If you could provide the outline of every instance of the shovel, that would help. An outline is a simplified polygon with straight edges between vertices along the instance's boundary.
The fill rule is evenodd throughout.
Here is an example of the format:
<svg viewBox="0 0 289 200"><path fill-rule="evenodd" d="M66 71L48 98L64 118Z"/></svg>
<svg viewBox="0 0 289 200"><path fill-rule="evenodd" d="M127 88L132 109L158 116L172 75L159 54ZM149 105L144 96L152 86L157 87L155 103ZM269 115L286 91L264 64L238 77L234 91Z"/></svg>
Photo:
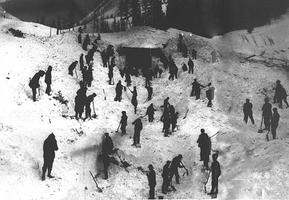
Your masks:
<svg viewBox="0 0 289 200"><path fill-rule="evenodd" d="M186 175L188 176L189 174L188 170L183 163L182 161L181 163L183 167L186 171L183 175L183 176Z"/></svg>
<svg viewBox="0 0 289 200"><path fill-rule="evenodd" d="M95 108L94 101L91 103L93 103L93 107L94 115L93 113L92 118L95 118L96 120L97 116L95 110Z"/></svg>
<svg viewBox="0 0 289 200"><path fill-rule="evenodd" d="M104 96L104 100L106 100L106 96L104 88L103 90Z"/></svg>
<svg viewBox="0 0 289 200"><path fill-rule="evenodd" d="M263 123L263 116L262 114L262 118L259 130L258 129L258 133L263 133L262 125Z"/></svg>
<svg viewBox="0 0 289 200"><path fill-rule="evenodd" d="M96 187L99 193L103 192L103 191L99 186L97 182L95 177L93 175L91 171L89 171L91 176L92 176L94 183L95 181Z"/></svg>

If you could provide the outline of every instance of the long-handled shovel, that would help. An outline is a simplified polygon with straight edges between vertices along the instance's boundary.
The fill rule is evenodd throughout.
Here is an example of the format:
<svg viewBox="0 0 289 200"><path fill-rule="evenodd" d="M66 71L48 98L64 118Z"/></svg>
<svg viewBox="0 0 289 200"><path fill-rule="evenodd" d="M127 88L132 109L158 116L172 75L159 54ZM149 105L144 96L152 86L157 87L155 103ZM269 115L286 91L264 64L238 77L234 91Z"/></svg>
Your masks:
<svg viewBox="0 0 289 200"><path fill-rule="evenodd" d="M106 100L106 94L104 88L103 90L104 96L104 100Z"/></svg>
<svg viewBox="0 0 289 200"><path fill-rule="evenodd" d="M91 171L89 171L91 176L92 176L94 183L95 181L96 187L99 193L103 192L103 191L99 186L97 182L95 177L93 175Z"/></svg>
<svg viewBox="0 0 289 200"><path fill-rule="evenodd" d="M262 114L262 118L261 122L259 130L258 128L258 133L263 133L262 124L263 126L263 116Z"/></svg>
<svg viewBox="0 0 289 200"><path fill-rule="evenodd" d="M183 167L186 171L183 175L183 176L186 175L188 176L189 174L188 170L183 163L182 161L181 163Z"/></svg>

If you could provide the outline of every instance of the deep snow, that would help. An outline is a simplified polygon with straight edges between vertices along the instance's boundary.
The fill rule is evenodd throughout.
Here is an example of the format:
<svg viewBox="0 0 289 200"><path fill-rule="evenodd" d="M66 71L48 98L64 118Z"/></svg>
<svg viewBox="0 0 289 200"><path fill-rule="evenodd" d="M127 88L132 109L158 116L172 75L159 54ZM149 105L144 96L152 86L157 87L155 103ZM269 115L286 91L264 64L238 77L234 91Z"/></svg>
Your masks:
<svg viewBox="0 0 289 200"><path fill-rule="evenodd" d="M177 192L168 194L167 198L176 199L184 198L195 199L204 199L209 197L202 192L202 175L200 171L199 152L196 142L200 129L204 127L210 136L220 130L219 136L213 138L213 149L221 151L219 159L223 172L220 180L219 199L233 199L264 198L269 199L289 197L287 168L289 164L287 159L288 151L288 114L286 109L280 110L281 120L278 136L279 140L266 142L265 135L257 133L258 125L243 125L241 107L246 97L252 99L256 121L260 123L260 111L265 93L271 97L274 82L279 78L288 92L287 68L272 58L281 58L287 63L288 16L268 26L255 29L252 35L242 31L236 31L210 40L185 33L185 40L192 44L191 48L196 48L202 57L196 63L196 73L192 75L180 72L178 80L168 82L168 72L164 73L162 78L153 81L154 93L152 102L158 109L155 123L151 124L144 120L144 129L141 135L142 149L131 148L133 129L131 122L137 118L130 103L131 94L124 94L122 103L114 102L114 87L107 84L107 69L102 67L99 54L94 56L94 85L89 89L88 94L95 92L97 96L95 102L98 118L90 121L82 122L62 117L74 115L74 99L78 86L78 79L68 76L67 68L74 60L78 60L83 51L77 43L77 33L71 32L56 36L52 29L53 36L49 38L50 28L37 24L0 18L0 56L2 65L0 73L0 89L2 93L0 108L0 174L0 199L60 199L136 199L147 198L148 190L146 176L134 168L140 166L146 168L148 164L154 164L157 174L157 195L160 195L161 182L161 170L166 161L181 153L184 157L184 163L188 167L190 175L181 179L181 184L176 186ZM104 132L109 132L113 137L116 146L122 150L128 161L134 164L129 173L116 166L111 167L108 181L98 178L99 185L104 188L104 193L97 193L89 172L100 173L97 158L101 137ZM136 28L133 32L114 34L102 34L104 41L115 45L131 41L130 36L145 38L154 35L148 40L162 43L169 40L166 53L172 53L179 67L185 60L176 52L174 44L179 31L173 29L166 32L156 30L152 32ZM41 97L34 104L31 99L32 95L27 81L40 69L46 70L49 65L53 66L53 97L60 91L69 102L67 108L56 100L44 94L45 84L41 82ZM40 177L42 162L42 145L44 140L51 132L55 133L59 147L54 164L53 172L58 178L41 182ZM160 107L167 96L180 114L178 131L168 138L163 137L161 131L162 125L159 119L161 115ZM190 85L196 76L204 85L211 81L216 88L217 95L213 108L207 108L204 93L201 100L197 101L189 97ZM143 103L147 96L142 77L132 77L133 85L137 85L139 105L138 115L144 114L149 103ZM128 135L121 137L115 133L119 122L122 110L127 110L129 119ZM24 38L16 38L6 31L12 27L26 33ZM218 63L211 64L209 54L214 48L220 56ZM244 62L244 58L253 54L259 55L250 61ZM115 80L122 80L115 68ZM186 109L189 109L188 117L183 119ZM103 88L108 100L104 101ZM272 38L271 44L268 38Z"/></svg>

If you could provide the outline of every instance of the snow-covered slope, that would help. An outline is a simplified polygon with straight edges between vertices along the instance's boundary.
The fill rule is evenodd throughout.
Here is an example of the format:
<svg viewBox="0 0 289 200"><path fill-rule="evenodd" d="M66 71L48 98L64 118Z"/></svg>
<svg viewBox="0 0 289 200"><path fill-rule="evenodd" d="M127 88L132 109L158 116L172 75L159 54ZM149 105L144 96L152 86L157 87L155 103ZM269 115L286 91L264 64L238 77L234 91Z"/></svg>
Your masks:
<svg viewBox="0 0 289 200"><path fill-rule="evenodd" d="M84 122L62 117L74 115L74 99L79 79L68 76L67 67L78 58L83 51L77 43L77 33L71 32L61 35L49 37L50 28L36 24L0 18L0 54L2 66L0 73L0 91L2 92L0 108L0 175L0 199L48 199L90 200L95 199L138 199L147 198L148 190L146 177L135 168L139 166L146 168L148 164L154 164L157 174L157 195L161 195L161 170L166 161L181 153L184 157L184 162L190 171L189 176L181 177L181 184L176 186L177 192L167 194L166 198L174 199L178 198L203 199L208 197L202 192L202 182L201 165L199 161L199 151L196 142L200 129L205 128L209 135L220 132L218 136L213 138L213 149L220 152L219 160L223 170L219 188L219 199L248 198L266 199L283 198L289 195L287 169L289 164L287 160L288 148L288 115L286 109L280 111L281 121L278 131L279 140L266 142L265 135L257 133L258 126L243 125L241 107L245 98L252 98L256 122L260 123L260 110L264 96L262 92L272 97L272 84L279 78L288 91L288 77L284 68L270 68L262 62L250 61L244 62L244 57L264 50L269 54L283 45L288 37L285 30L281 29L289 20L286 18L269 26L256 29L252 35L240 31L210 40L185 33L185 40L192 43L192 48L196 48L206 58L214 48L222 55L219 62L214 64L197 60L194 76L180 71L178 80L169 81L167 72L159 79L153 81L154 93L152 101L158 109L155 123L148 123L145 119L141 139L142 148L138 149L131 147L133 130L132 121L144 113L149 103L143 103L147 96L143 77L132 77L133 85L137 85L139 105L138 115L134 115L130 102L131 94L124 93L122 103L113 102L115 87L107 85L107 69L103 68L98 53L94 58L94 85L89 89L88 94L95 92L97 96L95 103L98 118ZM98 173L101 167L97 157L103 132L110 132L117 147L121 149L129 162L133 163L129 173L116 166L111 166L109 180L98 179L99 185L104 188L104 193L97 193L89 172ZM40 68L45 70L49 65L53 66L53 81L52 88L54 97L60 91L65 99L69 101L67 106L44 94L45 84L41 81L41 95L38 102L32 103L28 81ZM42 162L42 145L44 140L53 131L58 141L59 149L56 155L53 171L57 178L41 182L40 177ZM178 131L167 139L161 132L162 124L159 120L161 113L160 107L167 96L180 114ZM204 84L212 82L216 88L217 95L213 108L207 108L204 93L198 102L189 97L191 81L195 78ZM258 30L263 30L262 34L266 35L276 41L275 45L257 48L251 43L247 45L236 39L242 33L248 37L256 34ZM115 133L119 122L122 110L126 110L129 118L128 135L122 137ZM114 44L131 41L124 33L101 35L106 43ZM171 40L170 44L175 42L179 31L171 30L167 32L158 31L152 38L166 41ZM172 53L179 67L186 60L169 44L166 50ZM26 38L17 38L6 32L11 27L23 31ZM143 30L127 33L128 37L136 34L144 37ZM115 68L115 81L122 79ZM187 118L183 119L186 109L190 109ZM103 88L108 98L104 100Z"/></svg>

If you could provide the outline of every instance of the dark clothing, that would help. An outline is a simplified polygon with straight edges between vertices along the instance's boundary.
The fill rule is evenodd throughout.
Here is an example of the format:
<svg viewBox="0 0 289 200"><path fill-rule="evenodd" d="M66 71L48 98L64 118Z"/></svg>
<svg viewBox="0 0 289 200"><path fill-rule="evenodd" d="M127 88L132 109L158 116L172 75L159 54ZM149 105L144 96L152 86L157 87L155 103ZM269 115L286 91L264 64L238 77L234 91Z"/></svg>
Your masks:
<svg viewBox="0 0 289 200"><path fill-rule="evenodd" d="M102 155L104 167L104 173L105 179L108 179L108 170L110 162L110 156L113 152L113 148L114 148L113 142L110 136L105 136L105 137L102 143Z"/></svg>
<svg viewBox="0 0 289 200"><path fill-rule="evenodd" d="M84 56L82 53L79 59L80 70L82 71L84 67L84 63L83 56Z"/></svg>
<svg viewBox="0 0 289 200"><path fill-rule="evenodd" d="M87 118L91 119L91 103L93 102L94 98L94 96L93 95L89 95L86 99L85 104L85 110L86 120Z"/></svg>
<svg viewBox="0 0 289 200"><path fill-rule="evenodd" d="M221 174L221 172L220 165L218 161L213 161L211 167L212 174L211 176L212 180L211 185L212 183L211 194L218 194L218 179Z"/></svg>
<svg viewBox="0 0 289 200"><path fill-rule="evenodd" d="M45 174L47 169L48 169L48 177L51 177L51 173L55 156L55 151L59 150L58 149L57 142L55 138L54 134L50 134L46 140L45 140L43 145L43 149L44 155L43 153L44 163L42 169L42 177L43 181L45 178Z"/></svg>
<svg viewBox="0 0 289 200"><path fill-rule="evenodd" d="M274 140L275 138L276 140L276 130L279 124L279 122L280 116L278 112L274 112L271 120L271 132Z"/></svg>
<svg viewBox="0 0 289 200"><path fill-rule="evenodd" d="M194 71L194 63L190 58L188 62L189 69L189 73L192 73L193 75Z"/></svg>
<svg viewBox="0 0 289 200"><path fill-rule="evenodd" d="M154 118L154 114L156 110L153 106L154 105L151 105L147 108L146 115L148 115L148 120L149 122L153 122Z"/></svg>
<svg viewBox="0 0 289 200"><path fill-rule="evenodd" d="M126 134L127 119L128 119L127 115L122 115L120 123L121 124L121 128L120 128L123 135Z"/></svg>
<svg viewBox="0 0 289 200"><path fill-rule="evenodd" d="M243 106L244 120L247 125L248 117L249 117L253 125L255 123L254 121L252 107L253 109L253 107L252 103L248 102L246 102L246 104L245 102Z"/></svg>
<svg viewBox="0 0 289 200"><path fill-rule="evenodd" d="M192 84L192 87L191 96L196 96L196 100L200 99L201 90L201 86L203 88L205 87L196 81L195 80Z"/></svg>
<svg viewBox="0 0 289 200"><path fill-rule="evenodd" d="M141 144L140 143L140 133L143 127L141 120L141 118L140 120L139 118L135 120L132 124L136 125L134 126L134 130L133 143L133 145Z"/></svg>
<svg viewBox="0 0 289 200"><path fill-rule="evenodd" d="M169 171L170 164L166 163L163 168L162 177L163 177L162 192L162 193L166 194L166 193L168 190L168 188L170 184L170 169Z"/></svg>
<svg viewBox="0 0 289 200"><path fill-rule="evenodd" d="M152 98L153 88L150 86L146 87L146 88L148 92L148 96L147 101L150 101Z"/></svg>
<svg viewBox="0 0 289 200"><path fill-rule="evenodd" d="M270 129L270 123L272 116L272 105L269 103L265 103L262 108L262 113L264 120L265 129L268 130Z"/></svg>
<svg viewBox="0 0 289 200"><path fill-rule="evenodd" d="M47 70L45 74L45 82L47 86L46 89L46 94L50 95L51 89L51 82L52 84L51 78L52 80L51 70Z"/></svg>
<svg viewBox="0 0 289 200"><path fill-rule="evenodd" d="M116 96L114 100L117 101L119 101L120 102L122 98L122 93L123 87L121 83L119 81L116 86Z"/></svg>
<svg viewBox="0 0 289 200"><path fill-rule="evenodd" d="M155 197L155 193L156 179L156 175L154 170L150 170L147 175L149 187L150 187L149 194L149 199L154 199Z"/></svg>
<svg viewBox="0 0 289 200"><path fill-rule="evenodd" d="M200 149L200 160L204 162L204 166L207 168L208 168L209 156L211 152L211 140L207 134L205 133L201 133L197 141L198 145L198 146Z"/></svg>
<svg viewBox="0 0 289 200"><path fill-rule="evenodd" d="M29 85L32 90L33 97L33 101L36 101L36 89L40 87L39 80L45 73L44 71L40 71L36 73L31 80L30 79Z"/></svg>
<svg viewBox="0 0 289 200"><path fill-rule="evenodd" d="M75 108L74 106L75 114L75 118L78 119L78 118L82 118L82 114L84 110L84 106L83 108L82 103L83 103L81 98L78 94L75 98Z"/></svg>
<svg viewBox="0 0 289 200"><path fill-rule="evenodd" d="M82 46L83 50L87 51L87 48L91 41L90 40L89 34L88 36L87 34L85 38Z"/></svg>
<svg viewBox="0 0 289 200"><path fill-rule="evenodd" d="M76 61L74 62L70 65L68 69L69 73L68 74L72 76L73 76L73 72L78 62L79 61Z"/></svg>
<svg viewBox="0 0 289 200"><path fill-rule="evenodd" d="M135 90L134 89L132 98L131 102L134 107L134 110L135 114L136 114L138 102L137 101L137 91Z"/></svg>
<svg viewBox="0 0 289 200"><path fill-rule="evenodd" d="M78 43L81 44L82 44L82 37L81 32L78 36Z"/></svg>
<svg viewBox="0 0 289 200"><path fill-rule="evenodd" d="M181 159L183 158L181 158L177 156L178 157L173 158L173 159L170 166L169 170L170 178L169 182L171 183L172 181L173 176L175 176L176 183L179 184L179 177L178 168L182 168L183 167L181 163Z"/></svg>
<svg viewBox="0 0 289 200"><path fill-rule="evenodd" d="M172 132L174 132L177 125L178 113L175 112L171 114L171 120L172 128Z"/></svg>
<svg viewBox="0 0 289 200"><path fill-rule="evenodd" d="M127 72L125 75L125 82L127 83L127 87L129 87L130 86L132 81L131 82L131 77L129 73Z"/></svg>

